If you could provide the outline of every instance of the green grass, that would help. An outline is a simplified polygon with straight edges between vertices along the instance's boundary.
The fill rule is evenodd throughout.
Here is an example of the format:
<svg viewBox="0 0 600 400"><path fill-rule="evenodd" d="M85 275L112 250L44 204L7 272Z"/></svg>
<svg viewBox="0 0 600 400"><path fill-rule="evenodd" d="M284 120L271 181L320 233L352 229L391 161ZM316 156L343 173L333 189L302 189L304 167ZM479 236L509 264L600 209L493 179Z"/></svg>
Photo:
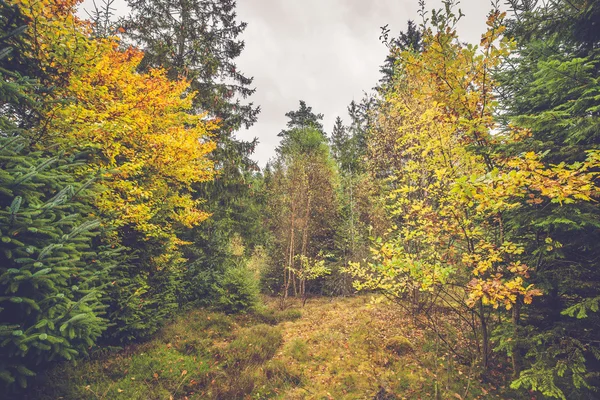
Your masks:
<svg viewBox="0 0 600 400"><path fill-rule="evenodd" d="M290 308L283 310L278 309L264 306L257 308L254 313L254 317L258 321L266 324L275 325L282 322L289 321L294 321L302 317L302 314L300 310L295 308Z"/></svg>
<svg viewBox="0 0 600 400"><path fill-rule="evenodd" d="M437 390L440 399L455 399L467 393L466 399L485 399L502 398L480 382L477 369L460 364L450 355L441 351L434 338L413 323L411 318L398 309L384 304L371 305L365 297L339 299L313 299L299 312L300 303L291 299L287 303L292 307L280 311L277 299L266 299L266 305L257 308L253 313L234 316L203 310L188 312L166 327L149 342L128 347L119 351L107 351L77 365L67 363L59 365L40 377L36 386L30 390L28 399L197 399L360 399L376 397L382 399L433 399Z"/></svg>
<svg viewBox="0 0 600 400"><path fill-rule="evenodd" d="M263 324L253 326L240 330L237 338L230 343L228 347L224 349L223 356L226 361L226 367L240 369L252 365L259 365L272 358L282 342L282 335L280 329Z"/></svg>

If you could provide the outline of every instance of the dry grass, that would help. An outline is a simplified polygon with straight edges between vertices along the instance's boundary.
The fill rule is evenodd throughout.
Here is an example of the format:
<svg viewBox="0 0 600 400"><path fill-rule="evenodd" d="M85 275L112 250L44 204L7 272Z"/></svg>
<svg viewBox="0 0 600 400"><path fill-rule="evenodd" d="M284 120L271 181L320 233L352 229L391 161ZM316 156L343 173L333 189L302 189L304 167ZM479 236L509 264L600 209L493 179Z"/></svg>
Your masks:
<svg viewBox="0 0 600 400"><path fill-rule="evenodd" d="M199 310L187 314L165 329L151 342L81 363L77 367L67 364L51 370L31 393L35 399L265 399L426 399L497 398L475 378L474 371L458 363L437 344L413 324L412 318L395 307L384 304L373 304L367 296L332 299L311 299L303 309L300 302L289 300L287 310L279 310L277 299L265 299L266 306L254 314L235 317Z"/></svg>

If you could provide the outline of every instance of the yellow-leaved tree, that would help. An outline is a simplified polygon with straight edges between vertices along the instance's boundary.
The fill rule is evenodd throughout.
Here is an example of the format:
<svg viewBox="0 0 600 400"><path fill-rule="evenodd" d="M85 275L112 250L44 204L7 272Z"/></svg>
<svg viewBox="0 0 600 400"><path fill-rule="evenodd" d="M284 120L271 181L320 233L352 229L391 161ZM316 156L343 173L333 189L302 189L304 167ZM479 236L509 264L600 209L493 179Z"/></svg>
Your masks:
<svg viewBox="0 0 600 400"><path fill-rule="evenodd" d="M46 111L45 122L32 136L39 148L55 147L66 153L82 155L81 177L95 173L102 181L103 191L94 201L97 217L103 222L105 244L114 247L125 246L130 257L128 267L120 266L112 284L116 293L110 296L117 302L111 305L111 318L117 322L118 336L139 337L154 331L163 317L176 307L178 286L185 263L179 248L186 243L179 239L177 233L197 225L210 215L201 209L201 202L193 195L192 184L212 180L215 173L214 165L207 155L216 147L210 132L218 126L218 121L190 112L194 95L185 79L169 80L164 69L153 69L143 73L136 70L143 57L143 52L133 48L121 49L118 37L94 38L88 22L80 20L74 15L78 0L16 0L30 20L31 58L37 60L46 77L45 85L54 87L50 94L55 99ZM120 321L118 314L130 313Z"/></svg>
<svg viewBox="0 0 600 400"><path fill-rule="evenodd" d="M410 298L415 311L423 311L438 334L436 316L431 313L440 308L450 310L462 326L469 326L474 347L480 350L478 360L484 368L488 366L490 353L489 338L491 309L511 310L514 323L518 325L520 305L531 301L543 292L527 283L531 269L522 256L525 240L504 224L506 214L544 199L554 202L590 201L596 192L593 168L599 165L598 153L590 152L586 162L570 165L545 166L540 160L542 155L530 152L511 157L500 155L498 145L518 140L529 133L517 127L499 130L494 117L496 112L494 70L510 52L514 44L502 36L504 14L497 10L491 12L487 21L488 29L478 46L460 43L455 28L458 18L449 6L445 11L434 12L430 21L423 22L423 51L403 51L398 57L394 78L382 101L378 121L370 140L372 154L392 160L393 169L386 171L388 212L395 225L385 237L377 239L373 245L371 262L353 263L347 269L356 277L355 288L379 291L394 299Z"/></svg>

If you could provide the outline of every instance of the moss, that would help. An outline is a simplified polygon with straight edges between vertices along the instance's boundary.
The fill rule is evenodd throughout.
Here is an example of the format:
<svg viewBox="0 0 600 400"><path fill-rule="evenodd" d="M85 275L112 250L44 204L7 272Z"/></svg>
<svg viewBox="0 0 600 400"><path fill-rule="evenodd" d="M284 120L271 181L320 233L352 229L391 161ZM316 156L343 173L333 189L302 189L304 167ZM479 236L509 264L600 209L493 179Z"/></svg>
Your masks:
<svg viewBox="0 0 600 400"><path fill-rule="evenodd" d="M386 349L399 356L402 356L413 352L413 346L409 339L403 336L395 336L389 339L388 339L385 345Z"/></svg>
<svg viewBox="0 0 600 400"><path fill-rule="evenodd" d="M309 347L306 341L301 339L294 339L286 345L286 353L291 357L298 361L302 362L306 361L310 359Z"/></svg>
<svg viewBox="0 0 600 400"><path fill-rule="evenodd" d="M452 397L453 393L463 393L470 373L468 368L454 361L449 369L443 365L448 359L440 359L434 350L433 338L411 325L411 318L387 305L371 305L357 297L340 299L313 299L300 314L296 309L278 310L276 300L270 300L270 306L246 315L231 316L204 310L191 311L177 319L150 342L125 349L120 352L107 352L96 360L82 361L79 365L63 364L46 373L46 381L30 392L30 399L148 399L182 398L197 399L317 399L326 398L345 399L372 398L395 393L400 398L432 398L432 381L444 382L440 389L443 398ZM503 398L480 390L472 377L470 394L486 393L486 398ZM263 322L270 318L277 322L271 325Z"/></svg>

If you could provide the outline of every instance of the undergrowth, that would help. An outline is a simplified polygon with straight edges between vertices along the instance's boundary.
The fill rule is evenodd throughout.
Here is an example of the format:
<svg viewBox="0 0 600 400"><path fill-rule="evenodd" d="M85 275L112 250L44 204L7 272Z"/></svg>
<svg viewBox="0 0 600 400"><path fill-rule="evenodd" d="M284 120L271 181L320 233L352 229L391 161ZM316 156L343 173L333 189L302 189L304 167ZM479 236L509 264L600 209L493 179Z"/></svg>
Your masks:
<svg viewBox="0 0 600 400"><path fill-rule="evenodd" d="M460 363L442 349L433 337L414 325L412 318L391 307L371 304L367 296L338 299L313 299L301 310L301 303L291 300L288 308L280 310L276 299L267 299L265 305L258 307L251 314L235 315L199 310L186 313L164 329L151 341L116 351L106 351L76 365L62 364L40 376L36 385L30 390L28 399L246 399L481 399L505 398L494 392L494 387L481 381L476 368Z"/></svg>

